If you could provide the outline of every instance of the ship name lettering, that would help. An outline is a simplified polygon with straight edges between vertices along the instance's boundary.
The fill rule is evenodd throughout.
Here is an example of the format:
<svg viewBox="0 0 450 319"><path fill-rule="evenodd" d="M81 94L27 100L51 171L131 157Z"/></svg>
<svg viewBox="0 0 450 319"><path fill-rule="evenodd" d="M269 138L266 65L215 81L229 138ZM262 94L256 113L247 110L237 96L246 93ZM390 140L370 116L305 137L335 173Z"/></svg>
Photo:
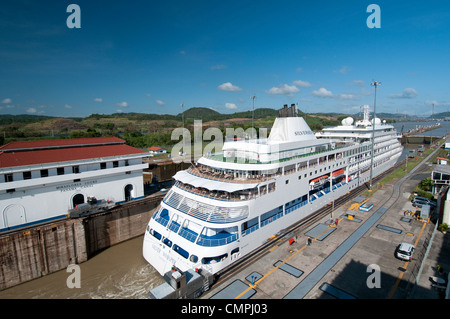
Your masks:
<svg viewBox="0 0 450 319"><path fill-rule="evenodd" d="M309 135L313 134L313 132L309 130L305 131L296 131L294 132L295 136Z"/></svg>

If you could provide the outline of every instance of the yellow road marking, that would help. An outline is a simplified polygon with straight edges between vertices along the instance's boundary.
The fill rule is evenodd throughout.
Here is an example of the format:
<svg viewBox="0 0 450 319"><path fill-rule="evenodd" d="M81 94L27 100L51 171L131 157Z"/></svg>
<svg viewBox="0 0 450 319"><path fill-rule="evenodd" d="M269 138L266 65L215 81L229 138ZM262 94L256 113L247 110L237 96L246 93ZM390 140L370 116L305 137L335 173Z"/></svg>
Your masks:
<svg viewBox="0 0 450 319"><path fill-rule="evenodd" d="M272 252L280 246L275 246L273 247L268 251Z"/></svg>
<svg viewBox="0 0 450 319"><path fill-rule="evenodd" d="M257 281L253 284L249 284L249 287L233 299L239 299L246 293L251 289L256 288L259 283L261 282L270 275L276 270L286 263L299 253L309 246L306 244L303 246L284 261L280 263L280 264L272 269ZM316 237L312 239L312 243L313 242L331 228L331 226L329 226L329 227ZM342 220L340 218L339 222Z"/></svg>

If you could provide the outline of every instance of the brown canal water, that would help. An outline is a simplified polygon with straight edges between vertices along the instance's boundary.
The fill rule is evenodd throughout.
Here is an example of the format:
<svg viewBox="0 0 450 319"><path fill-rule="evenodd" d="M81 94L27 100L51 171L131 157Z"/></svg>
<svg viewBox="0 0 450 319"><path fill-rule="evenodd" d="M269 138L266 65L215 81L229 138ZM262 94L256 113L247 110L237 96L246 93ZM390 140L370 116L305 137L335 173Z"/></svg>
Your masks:
<svg viewBox="0 0 450 319"><path fill-rule="evenodd" d="M73 274L65 269L31 281L0 291L0 299L102 299L140 299L147 298L147 292L165 281L154 268L146 262L142 255L143 236L138 237L116 245L107 249L80 265L80 288L68 288L66 279Z"/></svg>

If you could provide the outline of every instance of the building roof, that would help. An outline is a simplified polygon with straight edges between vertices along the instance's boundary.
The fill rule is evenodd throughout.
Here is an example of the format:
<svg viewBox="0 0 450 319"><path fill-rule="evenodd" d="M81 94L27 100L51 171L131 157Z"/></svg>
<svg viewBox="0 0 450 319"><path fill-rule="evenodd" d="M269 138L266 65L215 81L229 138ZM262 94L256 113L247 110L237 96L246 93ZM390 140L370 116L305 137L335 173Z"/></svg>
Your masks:
<svg viewBox="0 0 450 319"><path fill-rule="evenodd" d="M126 141L113 137L103 138L91 138L52 140L29 141L23 142L13 142L0 147L0 168L5 168L53 163L92 159L113 157L118 156L148 154L143 151L125 144Z"/></svg>
<svg viewBox="0 0 450 319"><path fill-rule="evenodd" d="M432 173L434 172L446 174L450 174L450 166L444 165L434 165L433 168ZM433 177L433 174L432 175Z"/></svg>
<svg viewBox="0 0 450 319"><path fill-rule="evenodd" d="M26 150L27 149L41 149L68 147L74 147L86 145L91 145L118 144L123 144L126 142L120 138L114 137L96 137L94 138L86 138L64 139L35 140L33 141L17 141L8 143L0 147L0 151Z"/></svg>
<svg viewBox="0 0 450 319"><path fill-rule="evenodd" d="M153 146L149 148L148 149L148 150L153 151L164 150L164 149L160 147Z"/></svg>

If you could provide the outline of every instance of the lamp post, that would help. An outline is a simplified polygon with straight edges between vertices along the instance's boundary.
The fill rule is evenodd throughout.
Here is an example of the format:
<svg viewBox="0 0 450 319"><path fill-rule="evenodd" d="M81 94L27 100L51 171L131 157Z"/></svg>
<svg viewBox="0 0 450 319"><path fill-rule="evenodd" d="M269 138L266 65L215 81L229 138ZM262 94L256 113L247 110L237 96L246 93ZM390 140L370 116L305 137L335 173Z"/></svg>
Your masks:
<svg viewBox="0 0 450 319"><path fill-rule="evenodd" d="M254 101L256 97L257 96L251 96L252 101L253 99L252 104L252 139L255 137L253 136L254 134Z"/></svg>
<svg viewBox="0 0 450 319"><path fill-rule="evenodd" d="M373 167L374 151L374 147L375 129L376 109L376 95L377 87L382 84L379 82L375 81L370 84L375 87L374 102L374 111L372 129L372 154L371 158L370 175L370 182L369 189L372 190Z"/></svg>

